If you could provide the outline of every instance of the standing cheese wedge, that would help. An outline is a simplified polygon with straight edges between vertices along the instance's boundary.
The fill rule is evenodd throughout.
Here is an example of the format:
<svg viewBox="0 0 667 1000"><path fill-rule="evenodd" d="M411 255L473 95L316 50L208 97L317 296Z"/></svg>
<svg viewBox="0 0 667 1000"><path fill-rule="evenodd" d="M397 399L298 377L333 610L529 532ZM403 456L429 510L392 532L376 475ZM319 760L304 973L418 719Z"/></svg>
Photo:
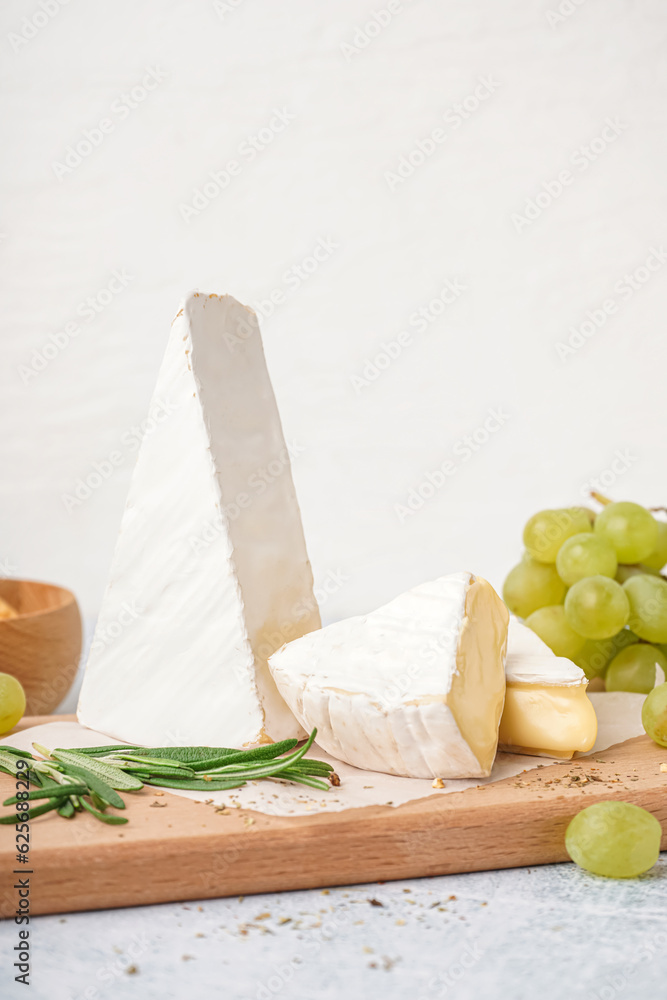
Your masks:
<svg viewBox="0 0 667 1000"><path fill-rule="evenodd" d="M529 628L512 619L509 626L506 671L507 686L505 704L500 726L500 749L538 756L570 759L575 751L584 752L591 749L597 736L597 720L593 706L586 694L587 680L583 671L568 659L559 657Z"/></svg>
<svg viewBox="0 0 667 1000"><path fill-rule="evenodd" d="M404 776L453 778L488 776L495 757L505 687L504 664L508 617L507 608L487 582L468 573L459 573L419 586L372 613L338 622L287 644L270 658L270 667L279 690L305 729L318 728L317 744L337 758L358 767Z"/></svg>
<svg viewBox="0 0 667 1000"><path fill-rule="evenodd" d="M286 642L320 626L290 465L255 314L229 296L210 296L191 294L175 319L151 407L151 423L141 446L78 708L81 723L124 741L148 744L240 745L303 735L300 727L278 693L267 665L268 656Z"/></svg>

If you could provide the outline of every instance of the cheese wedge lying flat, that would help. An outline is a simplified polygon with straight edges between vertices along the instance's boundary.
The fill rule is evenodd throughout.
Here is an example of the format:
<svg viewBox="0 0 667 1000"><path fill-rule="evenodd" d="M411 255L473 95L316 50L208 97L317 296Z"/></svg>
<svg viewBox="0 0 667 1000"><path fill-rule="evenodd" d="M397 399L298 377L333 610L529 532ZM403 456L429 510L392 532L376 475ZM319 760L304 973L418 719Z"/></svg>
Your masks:
<svg viewBox="0 0 667 1000"><path fill-rule="evenodd" d="M597 720L593 706L586 694L587 680L583 671L568 659L557 656L532 630L512 619L509 625L506 676L507 685L504 711L501 719L499 743L501 749L538 756L570 759L575 751L584 752L591 749L597 736Z"/></svg>
<svg viewBox="0 0 667 1000"><path fill-rule="evenodd" d="M173 325L132 482L108 585L92 646L78 709L79 722L123 741L151 745L180 744L237 746L304 735L279 694L267 666L268 656L286 642L320 626L287 448L267 370L256 315L231 297L194 294L188 298Z"/></svg>
<svg viewBox="0 0 667 1000"><path fill-rule="evenodd" d="M494 760L505 687L504 665L508 617L506 607L486 580L461 572L414 588L372 613L338 622L291 642L272 656L268 662L280 693L305 729L318 728L317 743L333 756L355 766L404 776L449 778L488 776Z"/></svg>

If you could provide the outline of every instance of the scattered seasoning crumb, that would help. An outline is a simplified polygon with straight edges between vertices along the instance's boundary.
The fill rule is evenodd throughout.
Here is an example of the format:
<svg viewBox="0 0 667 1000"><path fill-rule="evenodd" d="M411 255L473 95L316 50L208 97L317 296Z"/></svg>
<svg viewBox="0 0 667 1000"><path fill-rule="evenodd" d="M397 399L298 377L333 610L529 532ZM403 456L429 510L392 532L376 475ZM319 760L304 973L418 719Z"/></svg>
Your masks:
<svg viewBox="0 0 667 1000"><path fill-rule="evenodd" d="M183 956L182 954L182 961L189 961L194 959L194 956L188 954L184 954Z"/></svg>
<svg viewBox="0 0 667 1000"><path fill-rule="evenodd" d="M435 778L432 783L432 787L438 789L443 788L446 786L441 778Z"/></svg>
<svg viewBox="0 0 667 1000"><path fill-rule="evenodd" d="M455 901L457 900L457 896L455 895L450 895L448 898L449 901Z"/></svg>
<svg viewBox="0 0 667 1000"><path fill-rule="evenodd" d="M383 903L375 898L369 898L368 901L371 906L378 907L383 907L384 905Z"/></svg>
<svg viewBox="0 0 667 1000"><path fill-rule="evenodd" d="M271 917L271 913L267 911L261 913L254 918L256 920L263 920L267 919Z"/></svg>
<svg viewBox="0 0 667 1000"><path fill-rule="evenodd" d="M156 790L153 794L158 797L160 797L164 796L164 792L160 790Z"/></svg>
<svg viewBox="0 0 667 1000"><path fill-rule="evenodd" d="M368 946L364 946L362 950L363 950L364 953L369 954L373 954L373 950L372 948Z"/></svg>
<svg viewBox="0 0 667 1000"><path fill-rule="evenodd" d="M163 808L168 806L167 802L161 803L163 802L151 802L149 807L156 808Z"/></svg>
<svg viewBox="0 0 667 1000"><path fill-rule="evenodd" d="M400 918L395 921L396 926L402 926L406 925L406 920L402 918Z"/></svg>
<svg viewBox="0 0 667 1000"><path fill-rule="evenodd" d="M660 766L660 772L665 773L667 773L667 763L661 763Z"/></svg>
<svg viewBox="0 0 667 1000"><path fill-rule="evenodd" d="M320 894L323 895L328 895L330 894L330 890L328 889L323 889Z"/></svg>
<svg viewBox="0 0 667 1000"><path fill-rule="evenodd" d="M137 974L139 971L138 967L136 965L132 964L127 967L125 971L126 971L126 974L131 975Z"/></svg>
<svg viewBox="0 0 667 1000"><path fill-rule="evenodd" d="M282 917L278 919L278 924L283 925L291 922L293 918L287 917Z"/></svg>
<svg viewBox="0 0 667 1000"><path fill-rule="evenodd" d="M332 786L339 787L341 784L340 778L336 772L331 772L329 776L329 780Z"/></svg>
<svg viewBox="0 0 667 1000"><path fill-rule="evenodd" d="M251 817L246 816L245 818L244 816L244 826L247 828L255 824L255 820Z"/></svg>
<svg viewBox="0 0 667 1000"><path fill-rule="evenodd" d="M246 898L245 897L244 895L240 895L238 898L238 902L244 902L242 901Z"/></svg>

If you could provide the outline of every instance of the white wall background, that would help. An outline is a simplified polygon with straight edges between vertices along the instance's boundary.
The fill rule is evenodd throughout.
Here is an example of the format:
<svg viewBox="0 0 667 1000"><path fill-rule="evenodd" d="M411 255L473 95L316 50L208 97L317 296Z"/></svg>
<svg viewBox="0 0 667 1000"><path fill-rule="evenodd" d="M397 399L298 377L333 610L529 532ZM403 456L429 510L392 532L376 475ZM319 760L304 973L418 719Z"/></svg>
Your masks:
<svg viewBox="0 0 667 1000"><path fill-rule="evenodd" d="M99 607L135 455L127 431L143 421L173 314L186 290L227 291L256 307L278 289L285 299L263 323L266 350L287 438L303 449L293 468L317 580L339 571L346 579L323 608L327 620L367 609L425 578L466 567L499 585L519 553L522 523L538 508L578 502L588 481L611 467L617 450L631 456L609 492L618 497L666 503L664 409L666 360L667 258L652 272L639 270L635 290L623 283L667 237L667 132L665 128L667 12L663 0L417 0L396 4L390 22L364 46L360 30L387 2L116 0L4 2L1 13L3 146L1 173L2 398L0 545L3 572L71 585L89 616ZM420 509L401 521L393 509L499 406L509 417L469 461L455 455L457 472ZM466 289L423 333L412 326L412 341L377 379L357 391L351 381L449 281ZM185 222L181 206L232 158L241 171L199 214ZM617 311L565 361L555 347L609 298ZM386 176L437 127L445 139L411 176L390 186ZM296 291L286 283L284 273L311 253L321 238L338 246ZM121 464L86 500L68 510L64 499L117 449ZM277 107L294 118L251 163L239 147L270 122ZM54 166L105 117L112 122L100 145L67 173ZM565 169L572 181L527 225L512 219ZM80 304L103 294L115 270L132 279L91 321ZM165 77L135 108L118 110L151 67ZM494 92L463 120L452 109L471 96L483 77ZM80 332L67 343L61 332L72 322Z"/></svg>

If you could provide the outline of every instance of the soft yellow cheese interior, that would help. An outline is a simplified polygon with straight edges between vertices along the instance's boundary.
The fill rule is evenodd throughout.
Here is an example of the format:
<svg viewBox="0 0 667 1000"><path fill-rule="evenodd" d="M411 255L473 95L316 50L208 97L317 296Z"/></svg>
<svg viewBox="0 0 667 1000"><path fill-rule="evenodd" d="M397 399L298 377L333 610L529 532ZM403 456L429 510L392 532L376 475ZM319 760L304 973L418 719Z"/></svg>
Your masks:
<svg viewBox="0 0 667 1000"><path fill-rule="evenodd" d="M586 694L586 685L551 685L508 683L506 691L505 704L500 725L499 743L502 748L532 755L570 759L575 751L584 752L592 749L597 735L597 720L593 706Z"/></svg>
<svg viewBox="0 0 667 1000"><path fill-rule="evenodd" d="M477 577L468 589L466 596L465 615L458 646L456 668L446 702L452 712L462 736L485 772L490 773L497 749L499 721L502 713L505 688L505 669L504 665L509 617L507 609L487 580Z"/></svg>

